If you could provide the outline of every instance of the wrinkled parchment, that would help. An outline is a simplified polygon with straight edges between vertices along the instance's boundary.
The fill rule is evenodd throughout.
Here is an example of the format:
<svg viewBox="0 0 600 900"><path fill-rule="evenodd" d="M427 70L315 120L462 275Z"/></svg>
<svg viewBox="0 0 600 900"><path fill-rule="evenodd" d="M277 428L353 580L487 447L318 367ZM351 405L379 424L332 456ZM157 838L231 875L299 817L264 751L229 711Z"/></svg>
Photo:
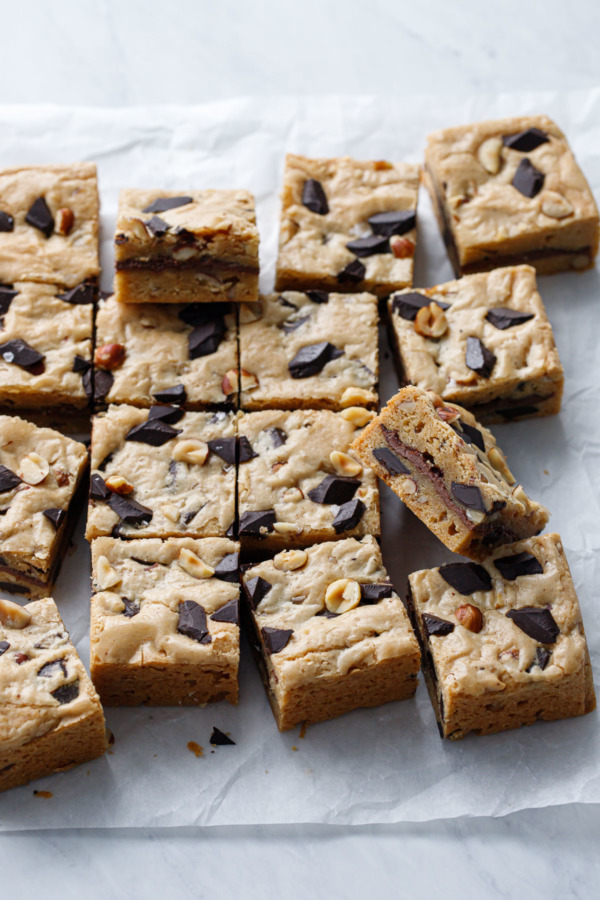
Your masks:
<svg viewBox="0 0 600 900"><path fill-rule="evenodd" d="M502 815L526 807L600 801L600 719L594 715L456 743L441 743L423 682L415 700L357 712L308 729L279 735L248 649L243 645L240 706L220 704L201 709L108 709L107 720L116 742L107 757L67 773L40 780L34 787L53 792L51 801L35 800L31 784L0 795L0 829L305 823L365 824L473 815ZM111 243L120 187L247 187L256 193L261 237L262 289L272 287L277 237L278 195L284 152L420 161L426 134L436 128L487 117L542 112L553 116L567 133L596 195L600 196L600 91L565 94L517 94L454 99L432 96L241 100L187 108L84 109L0 107L0 165L86 159L98 162L102 203L104 288L111 287ZM552 510L551 528L561 533L579 595L595 667L599 671L600 495L600 304L598 271L541 278L540 285L566 371L565 407L559 417L504 425L494 429L516 475L530 494ZM447 561L451 554L384 488L383 504L384 556L400 593L409 571ZM54 596L84 660L88 661L89 554L80 524L77 548L66 561ZM415 283L424 287L453 277L426 195L422 193L419 210L419 242ZM385 339L381 340L383 401L393 393L397 385ZM212 748L209 739L214 725L231 734L237 745ZM190 740L205 748L199 759L186 748Z"/></svg>

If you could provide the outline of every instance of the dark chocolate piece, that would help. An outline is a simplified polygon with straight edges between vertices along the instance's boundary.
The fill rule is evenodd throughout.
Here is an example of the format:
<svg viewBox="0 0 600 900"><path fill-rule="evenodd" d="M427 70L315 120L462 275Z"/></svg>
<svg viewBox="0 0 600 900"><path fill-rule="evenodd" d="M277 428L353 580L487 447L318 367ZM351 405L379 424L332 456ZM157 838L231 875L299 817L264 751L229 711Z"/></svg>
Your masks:
<svg viewBox="0 0 600 900"><path fill-rule="evenodd" d="M521 162L515 173L512 182L512 186L514 187L527 198L533 198L540 192L543 186L545 178L544 174L537 169L526 157Z"/></svg>
<svg viewBox="0 0 600 900"><path fill-rule="evenodd" d="M456 433L468 444L473 444L485 453L485 442L481 431L475 427L461 420L460 425L461 431L453 422L451 426Z"/></svg>
<svg viewBox="0 0 600 900"><path fill-rule="evenodd" d="M495 566L505 580L513 581L520 576L541 574L543 571L543 567L539 560L531 554L525 551L515 555L499 558L494 561Z"/></svg>
<svg viewBox="0 0 600 900"><path fill-rule="evenodd" d="M76 373L84 373L88 372L91 368L92 364L90 360L84 358L79 355L75 355L73 362L72 371Z"/></svg>
<svg viewBox="0 0 600 900"><path fill-rule="evenodd" d="M150 220L144 223L146 227L151 233L153 236L160 237L166 234L170 226L162 219L158 216L153 216Z"/></svg>
<svg viewBox="0 0 600 900"><path fill-rule="evenodd" d="M390 253L389 239L385 236L374 234L363 238L356 239L346 244L347 249L359 258L364 258L377 254Z"/></svg>
<svg viewBox="0 0 600 900"><path fill-rule="evenodd" d="M197 302L184 305L177 314L178 318L186 324L194 327L203 325L214 320L221 319L231 311L230 304L225 302L207 303L203 303Z"/></svg>
<svg viewBox="0 0 600 900"><path fill-rule="evenodd" d="M12 232L14 229L14 217L5 211L0 210L0 232L6 233L7 232Z"/></svg>
<svg viewBox="0 0 600 900"><path fill-rule="evenodd" d="M93 282L89 281L83 281L74 287L63 293L57 295L58 298L73 305L79 305L90 304L94 302L95 294L95 286Z"/></svg>
<svg viewBox="0 0 600 900"><path fill-rule="evenodd" d="M311 319L311 315L307 315L302 317L291 320L286 320L280 327L282 331L286 334L291 333L296 330L303 325L303 324Z"/></svg>
<svg viewBox="0 0 600 900"><path fill-rule="evenodd" d="M541 670L545 669L549 662L551 657L551 651L543 647L537 647L536 650L536 660L534 664L537 664ZM530 671L533 665L529 667L528 671Z"/></svg>
<svg viewBox="0 0 600 900"><path fill-rule="evenodd" d="M336 359L342 356L344 351L339 349L329 342L325 341L319 343L306 345L300 349L294 357L288 364L288 369L292 377L296 379L305 378L318 374L329 361Z"/></svg>
<svg viewBox="0 0 600 900"><path fill-rule="evenodd" d="M373 450L373 457L393 476L399 475L410 474L410 470L404 465L392 451L386 448L377 448Z"/></svg>
<svg viewBox="0 0 600 900"><path fill-rule="evenodd" d="M306 294L312 302L319 304L323 304L328 302L329 298L328 292L321 290L307 290Z"/></svg>
<svg viewBox="0 0 600 900"><path fill-rule="evenodd" d="M366 268L363 263L361 263L359 259L355 259L343 268L337 275L337 279L340 284L358 284L364 279L366 272Z"/></svg>
<svg viewBox="0 0 600 900"><path fill-rule="evenodd" d="M158 213L163 212L186 205L194 201L192 198L187 196L178 196L180 197L163 198L159 198L154 201L148 206L141 211L144 213Z"/></svg>
<svg viewBox="0 0 600 900"><path fill-rule="evenodd" d="M212 639L207 626L207 622L206 613L203 607L195 601L189 600L179 604L179 618L177 630L180 633L200 643L205 644L211 643Z"/></svg>
<svg viewBox="0 0 600 900"><path fill-rule="evenodd" d="M477 338L471 336L467 338L467 344L465 356L465 362L467 366L481 376L488 378L493 370L497 357Z"/></svg>
<svg viewBox="0 0 600 900"><path fill-rule="evenodd" d="M542 607L536 607L528 606L517 609L509 610L506 614L523 632L533 639L541 643L550 644L555 642L560 632L560 630L549 609Z"/></svg>
<svg viewBox="0 0 600 900"><path fill-rule="evenodd" d="M216 352L224 336L226 329L225 323L223 317L218 317L195 327L188 337L188 355L191 360L206 356Z"/></svg>
<svg viewBox="0 0 600 900"><path fill-rule="evenodd" d="M521 406L517 406L509 408L499 408L495 410L496 414L501 416L509 420L522 416L529 416L536 415L538 411L537 407L530 405L525 405Z"/></svg>
<svg viewBox="0 0 600 900"><path fill-rule="evenodd" d="M308 495L309 499L316 503L325 504L336 504L340 505L352 499L361 483L359 479L348 477L328 474L322 480L318 486L308 491Z"/></svg>
<svg viewBox="0 0 600 900"><path fill-rule="evenodd" d="M231 465L235 465L236 459L236 437L224 437L206 441L210 451L214 453L221 458L227 463Z"/></svg>
<svg viewBox="0 0 600 900"><path fill-rule="evenodd" d="M0 493L4 493L12 490L22 483L22 479L15 473L7 467L0 464Z"/></svg>
<svg viewBox="0 0 600 900"><path fill-rule="evenodd" d="M239 525L239 535L251 535L261 537L262 533L261 529L265 529L270 532L276 519L275 511L271 510L250 510L243 513L240 518Z"/></svg>
<svg viewBox="0 0 600 900"><path fill-rule="evenodd" d="M139 614L140 610L139 604L135 601L130 600L126 597L122 597L121 599L124 605L124 609L122 615L128 618L132 618Z"/></svg>
<svg viewBox="0 0 600 900"><path fill-rule="evenodd" d="M405 210L403 211L389 211L375 214L367 219L375 235L382 235L389 238L393 235L402 235L416 227L416 210Z"/></svg>
<svg viewBox="0 0 600 900"><path fill-rule="evenodd" d="M282 429L278 427L273 427L266 430L269 435L270 435L273 446L276 448L283 445L287 442L287 433Z"/></svg>
<svg viewBox="0 0 600 900"><path fill-rule="evenodd" d="M435 636L445 636L454 631L455 625L451 622L429 613L422 613L421 617L425 633L428 637Z"/></svg>
<svg viewBox="0 0 600 900"><path fill-rule="evenodd" d="M486 512L486 510L482 495L478 487L474 485L469 485L453 482L451 487L453 496L466 507L477 510L482 512Z"/></svg>
<svg viewBox="0 0 600 900"><path fill-rule="evenodd" d="M314 179L309 179L304 182L302 193L302 204L313 212L319 215L326 215L329 211L328 201L323 188L320 182Z"/></svg>
<svg viewBox="0 0 600 900"><path fill-rule="evenodd" d="M265 579L260 576L257 576L244 583L244 588L252 609L256 609L258 605L261 601L271 589L272 585Z"/></svg>
<svg viewBox="0 0 600 900"><path fill-rule="evenodd" d="M187 398L187 393L183 384L177 384L173 386L154 393L153 397L160 402L176 404L182 404L186 402Z"/></svg>
<svg viewBox="0 0 600 900"><path fill-rule="evenodd" d="M45 357L26 342L19 338L5 342L0 345L0 354L7 363L11 363L30 371L39 367L43 362ZM32 374L41 374L41 372L36 371L32 371Z"/></svg>
<svg viewBox="0 0 600 900"><path fill-rule="evenodd" d="M43 510L43 514L54 526L57 531L66 519L66 512L64 509L56 508L50 508Z"/></svg>
<svg viewBox="0 0 600 900"><path fill-rule="evenodd" d="M521 152L531 152L543 143L549 142L549 138L547 134L535 126L520 132L503 136L502 141L505 147Z"/></svg>
<svg viewBox="0 0 600 900"><path fill-rule="evenodd" d="M7 651L10 647L10 643L6 641L2 640L4 641L0 641L0 656Z"/></svg>
<svg viewBox="0 0 600 900"><path fill-rule="evenodd" d="M111 372L104 370L96 369L94 372L94 400L102 403L111 389L114 382L114 378ZM90 368L90 371L83 376L84 383L86 378L91 377L92 371Z"/></svg>
<svg viewBox="0 0 600 900"><path fill-rule="evenodd" d="M239 600L236 598L223 605L223 606L210 616L211 620L239 625Z"/></svg>
<svg viewBox="0 0 600 900"><path fill-rule="evenodd" d="M51 677L60 672L66 679L67 675L67 669L63 659L58 659L47 663L40 668L37 672L37 675L43 677Z"/></svg>
<svg viewBox="0 0 600 900"><path fill-rule="evenodd" d="M19 291L15 290L12 285L8 285L0 284L0 316L5 315L8 311L13 300L19 293Z"/></svg>
<svg viewBox="0 0 600 900"><path fill-rule="evenodd" d="M44 197L38 197L31 206L24 220L30 225L41 231L48 239L54 230L54 219Z"/></svg>
<svg viewBox="0 0 600 900"><path fill-rule="evenodd" d="M453 563L441 566L438 570L440 575L450 586L461 594L467 596L479 591L488 591L492 589L492 581L490 576L486 569L475 563Z"/></svg>
<svg viewBox="0 0 600 900"><path fill-rule="evenodd" d="M127 434L124 440L144 443L156 447L162 446L167 442L181 433L181 429L176 429L157 418L148 418L147 421L133 427Z"/></svg>
<svg viewBox="0 0 600 900"><path fill-rule="evenodd" d="M95 500L105 500L109 497L111 492L109 490L106 486L104 479L96 473L91 475L90 484L90 499Z"/></svg>
<svg viewBox="0 0 600 900"><path fill-rule="evenodd" d="M53 697L62 705L66 705L74 700L79 696L80 690L80 683L78 678L76 680L68 684L62 686L51 692Z"/></svg>
<svg viewBox="0 0 600 900"><path fill-rule="evenodd" d="M228 582L237 583L238 581L239 569L239 553L233 552L223 557L216 567L214 573L215 577Z"/></svg>
<svg viewBox="0 0 600 900"><path fill-rule="evenodd" d="M107 500L108 504L119 517L123 523L135 526L145 526L151 521L153 514L152 510L144 506L136 501L111 492Z"/></svg>
<svg viewBox="0 0 600 900"><path fill-rule="evenodd" d="M504 330L521 324L534 318L534 313L528 313L504 307L497 307L489 310L485 317L493 326L500 330Z"/></svg>
<svg viewBox="0 0 600 900"><path fill-rule="evenodd" d="M382 599L391 597L393 593L393 586L389 583L383 582L385 583L364 583L360 585L361 591L361 602L368 604L376 603Z"/></svg>
<svg viewBox="0 0 600 900"><path fill-rule="evenodd" d="M401 317L409 321L415 321L417 314L421 308L428 307L433 301L443 310L449 309L450 304L448 304L415 291L409 293L395 294L392 301L392 312L398 313Z"/></svg>
<svg viewBox="0 0 600 900"><path fill-rule="evenodd" d="M175 424L184 416L185 412L179 408L169 405L163 406L159 405L151 406L148 413L148 420L159 420L164 423L171 425Z"/></svg>
<svg viewBox="0 0 600 900"><path fill-rule="evenodd" d="M293 633L293 629L282 629L266 626L261 628L261 633L266 650L270 654L276 654L286 647Z"/></svg>
<svg viewBox="0 0 600 900"><path fill-rule="evenodd" d="M210 743L218 746L235 745L236 742L234 741L223 732L219 729L217 727L213 727L212 734L210 738Z"/></svg>
<svg viewBox="0 0 600 900"><path fill-rule="evenodd" d="M245 436L240 436L238 439L239 457L238 461L241 463L248 461L258 456L258 454L253 449L248 438Z"/></svg>
<svg viewBox="0 0 600 900"><path fill-rule="evenodd" d="M349 531L356 527L360 521L366 509L364 502L357 498L355 498L341 505L337 514L332 523L332 525L337 534Z"/></svg>

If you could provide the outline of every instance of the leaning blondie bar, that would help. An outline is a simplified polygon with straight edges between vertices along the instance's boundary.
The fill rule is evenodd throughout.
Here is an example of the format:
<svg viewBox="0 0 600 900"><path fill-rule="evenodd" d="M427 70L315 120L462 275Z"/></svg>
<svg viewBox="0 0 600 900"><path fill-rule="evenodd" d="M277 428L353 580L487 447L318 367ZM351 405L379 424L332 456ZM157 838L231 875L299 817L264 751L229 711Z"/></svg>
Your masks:
<svg viewBox="0 0 600 900"><path fill-rule="evenodd" d="M590 660L579 605L559 535L549 534L497 549L481 564L455 563L409 575L409 602L422 649L423 667L442 738L460 739L468 733L487 734L531 724L538 720L553 720L586 714L596 707Z"/></svg>

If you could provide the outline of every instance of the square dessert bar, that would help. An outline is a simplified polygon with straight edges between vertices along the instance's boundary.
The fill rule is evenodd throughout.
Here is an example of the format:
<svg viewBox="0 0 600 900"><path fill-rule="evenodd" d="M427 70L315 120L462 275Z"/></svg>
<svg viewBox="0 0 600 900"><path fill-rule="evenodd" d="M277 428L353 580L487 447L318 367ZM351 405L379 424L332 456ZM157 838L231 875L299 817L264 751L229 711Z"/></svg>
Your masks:
<svg viewBox="0 0 600 900"><path fill-rule="evenodd" d="M231 413L186 412L170 405L154 406L148 410L126 405L111 405L106 412L93 418L90 503L86 534L88 540L102 536L125 538L142 537L200 537L225 536L235 522L236 439L235 416Z"/></svg>
<svg viewBox="0 0 600 900"><path fill-rule="evenodd" d="M481 423L503 422L517 418L555 414L560 411L564 374L555 344L552 329L536 286L535 268L525 265L466 276L461 279L424 290L398 293L387 302L400 376L404 381L435 392L446 402L456 402L469 409Z"/></svg>
<svg viewBox="0 0 600 900"><path fill-rule="evenodd" d="M239 545L223 538L120 541L110 538L98 538L92 544L91 664L92 679L104 704L111 705L194 705L226 699L235 704L238 698L239 632Z"/></svg>
<svg viewBox="0 0 600 900"><path fill-rule="evenodd" d="M368 293L349 295L311 291L307 293L291 292L261 296L259 303L241 307L239 333L241 375L240 380L240 406L248 410L267 408L326 408L334 410L357 406L372 408L378 403L378 315L376 298Z"/></svg>
<svg viewBox="0 0 600 900"><path fill-rule="evenodd" d="M50 597L31 602L23 606L0 599L0 791L5 790L101 756L106 751L106 734L102 708L96 691L65 629L55 603Z"/></svg>
<svg viewBox="0 0 600 900"><path fill-rule="evenodd" d="M409 605L421 646L424 672L442 738L461 739L468 733L489 734L534 723L538 719L553 720L581 715L592 711L596 705L590 660L578 601L559 535L549 534L497 549L482 564L454 563L409 575Z"/></svg>
<svg viewBox="0 0 600 900"><path fill-rule="evenodd" d="M83 281L97 279L99 272L98 239L99 205L96 166L91 163L76 163L69 165L24 166L0 170L0 283L9 284L21 281L31 281L62 285L73 288Z"/></svg>
<svg viewBox="0 0 600 900"><path fill-rule="evenodd" d="M533 536L541 531L548 521L548 511L526 495L521 485L516 483L491 432L480 424L468 411L455 404L447 405L436 395L408 385L400 391L354 441L352 448L363 462L374 470L441 541L451 550L476 560L485 557L497 546Z"/></svg>
<svg viewBox="0 0 600 900"><path fill-rule="evenodd" d="M286 730L301 722L316 722L333 718L355 709L410 698L416 690L420 656L418 645L404 606L393 589L383 565L379 546L371 535L359 541L353 538L319 544L306 549L283 550L272 559L247 568L243 576L242 587L255 635L254 646L267 693L280 731Z"/></svg>
<svg viewBox="0 0 600 900"><path fill-rule="evenodd" d="M97 397L109 403L125 403L146 408L159 401L181 405L189 409L202 409L237 402L238 360L236 313L231 304L144 305L143 309L131 304L120 304L113 296L100 302L96 320L96 339L95 362L102 374L96 373Z"/></svg>
<svg viewBox="0 0 600 900"><path fill-rule="evenodd" d="M563 134L553 121L543 115L481 122L438 131L429 136L425 157L425 179L456 276L519 263L531 263L541 275L568 269L584 269L591 266L598 251L599 231L598 211L592 193Z"/></svg>
<svg viewBox="0 0 600 900"><path fill-rule="evenodd" d="M30 282L17 282L13 285L0 285L0 411L27 410L28 414L40 417L70 417L78 410L87 410L92 393L91 370L94 288L90 283L85 283L70 291L53 285Z"/></svg>
<svg viewBox="0 0 600 900"><path fill-rule="evenodd" d="M80 509L84 505L87 486L88 454L84 445L48 428L40 428L30 422L14 417L0 416L0 589L24 594L33 597L48 596L55 581Z"/></svg>
<svg viewBox="0 0 600 900"><path fill-rule="evenodd" d="M358 430L340 413L324 410L299 410L293 411L265 410L240 415L238 423L239 447L238 492L239 535L244 545L260 545L266 548L279 548L287 546L304 546L320 541L371 534L379 535L379 496L375 474L364 467L348 449Z"/></svg>
<svg viewBox="0 0 600 900"><path fill-rule="evenodd" d="M284 175L278 261L276 269L276 290L304 290L318 288L329 291L369 291L381 296L412 284L416 234L416 215L419 175L419 165L378 161L358 161L350 158L312 159L290 154L286 158Z"/></svg>
<svg viewBox="0 0 600 900"><path fill-rule="evenodd" d="M116 273L115 278L115 292L119 302L140 303L176 303L256 300L258 293L258 236L253 195L246 190L213 190L191 191L178 195L174 192L151 190L123 190L120 195L115 244Z"/></svg>

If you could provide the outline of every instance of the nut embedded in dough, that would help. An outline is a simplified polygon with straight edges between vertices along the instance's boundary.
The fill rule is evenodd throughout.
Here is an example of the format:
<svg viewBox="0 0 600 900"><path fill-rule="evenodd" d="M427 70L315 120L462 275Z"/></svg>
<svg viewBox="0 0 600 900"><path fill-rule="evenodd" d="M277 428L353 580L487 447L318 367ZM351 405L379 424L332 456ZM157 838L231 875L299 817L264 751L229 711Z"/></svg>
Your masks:
<svg viewBox="0 0 600 900"><path fill-rule="evenodd" d="M202 579L210 578L214 574L215 570L194 553L186 548L182 548L179 554L178 562L182 569L195 578Z"/></svg>
<svg viewBox="0 0 600 900"><path fill-rule="evenodd" d="M336 614L341 614L350 610L358 606L361 599L361 591L359 583L351 579L346 578L337 580L330 584L326 590L325 599L325 604L328 610Z"/></svg>
<svg viewBox="0 0 600 900"><path fill-rule="evenodd" d="M0 624L6 627L18 629L22 629L28 625L31 619L31 614L25 609L15 602L3 599L0 599Z"/></svg>

